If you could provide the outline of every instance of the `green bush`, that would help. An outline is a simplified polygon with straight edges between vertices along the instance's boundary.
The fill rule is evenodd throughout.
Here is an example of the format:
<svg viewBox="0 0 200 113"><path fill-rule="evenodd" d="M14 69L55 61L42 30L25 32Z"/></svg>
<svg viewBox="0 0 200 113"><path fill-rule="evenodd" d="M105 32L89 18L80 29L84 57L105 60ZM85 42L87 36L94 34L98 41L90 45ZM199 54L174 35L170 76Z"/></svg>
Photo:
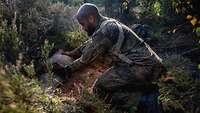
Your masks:
<svg viewBox="0 0 200 113"><path fill-rule="evenodd" d="M48 32L47 34L48 40L51 42L49 43L54 43L55 46L54 47L55 50L61 49L65 49L68 48L67 39L65 37L65 33L68 32L72 31L72 30L77 28L76 23L74 23L73 18L73 17L75 13L76 8L68 6L67 4L67 7L64 3L58 2L56 2L49 6L49 11L48 11L50 15L49 18L51 21L51 27Z"/></svg>
<svg viewBox="0 0 200 113"><path fill-rule="evenodd" d="M21 45L21 50L24 54L25 59L29 60L33 60L32 56L37 56L35 50L42 47L45 39L51 40L50 41L50 42L55 44L55 48L57 49L62 48L62 49L67 47L66 44L64 37L64 33L72 30L74 26L73 20L73 16L76 9L77 8L71 7L70 7L61 2L53 2L50 0L16 0L12 2L8 2L2 1L4 9L3 12L3 19L8 21L6 25L10 26L12 25L12 21L15 20L16 27L17 31L19 34Z"/></svg>
<svg viewBox="0 0 200 113"><path fill-rule="evenodd" d="M0 49L1 57L0 55L1 59L3 57L8 58L6 59L10 61L8 62L12 62L15 63L15 61L17 58L20 51L20 37L16 30L14 28L6 26L8 25L5 24L7 24L5 20L4 22L0 23L1 24L0 27Z"/></svg>
<svg viewBox="0 0 200 113"><path fill-rule="evenodd" d="M199 105L200 101L199 100L200 94L199 85L199 80L196 80L192 79L192 78L189 67L191 64L190 60L181 56L177 55L171 55L173 56L169 56L166 58L164 63L168 71L167 72L166 77L168 78L172 78L172 80L167 82L161 82L159 83L160 87L160 94L161 92L160 99L163 103L163 107L166 113L182 112L185 113L193 113L191 112L199 109L200 108L195 105Z"/></svg>
<svg viewBox="0 0 200 113"><path fill-rule="evenodd" d="M5 73L0 73L0 89L1 87L0 96L0 112L3 113L59 113L64 112L65 109L69 110L75 109L73 108L77 106L74 103L69 101L64 98L59 96L61 93L57 89L57 93L53 94L45 92L41 87L39 84L40 84L37 80L33 79L26 78L14 67L10 67L7 73L3 72ZM77 113L76 109L75 111L70 113ZM1 71L2 72L2 68Z"/></svg>
<svg viewBox="0 0 200 113"><path fill-rule="evenodd" d="M80 30L79 31L67 32L66 35L65 34L68 43L71 48L75 48L79 46L89 39L86 33Z"/></svg>
<svg viewBox="0 0 200 113"><path fill-rule="evenodd" d="M110 110L109 105L106 104L102 101L98 99L95 95L91 94L86 90L84 90L80 96L81 96L78 102L75 102L68 99L71 97L63 97L61 91L58 89L52 93L51 89L49 89L45 90L41 88L40 84L37 80L28 78L23 76L21 72L14 66L10 66L10 67L5 69L8 71L4 71L1 67L0 72L0 89L1 87L0 95L0 112L3 113L86 113L94 111L96 113L115 113Z"/></svg>
<svg viewBox="0 0 200 113"><path fill-rule="evenodd" d="M110 105L109 104L105 104L103 101L98 99L98 97L94 96L96 95L91 94L86 90L85 89L82 93L81 98L79 104L80 105L82 110L83 110L83 113L91 113L89 112L94 113L115 113L117 112L113 112L110 108Z"/></svg>

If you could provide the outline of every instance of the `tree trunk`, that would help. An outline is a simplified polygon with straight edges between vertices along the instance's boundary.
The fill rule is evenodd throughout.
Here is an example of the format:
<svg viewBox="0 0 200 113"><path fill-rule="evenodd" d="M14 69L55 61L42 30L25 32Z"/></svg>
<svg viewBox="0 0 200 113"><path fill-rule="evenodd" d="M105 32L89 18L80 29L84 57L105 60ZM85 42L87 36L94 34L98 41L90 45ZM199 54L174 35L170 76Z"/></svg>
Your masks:
<svg viewBox="0 0 200 113"><path fill-rule="evenodd" d="M106 12L107 16L111 16L112 14L112 8L113 10L112 5L112 0L105 0L105 14Z"/></svg>

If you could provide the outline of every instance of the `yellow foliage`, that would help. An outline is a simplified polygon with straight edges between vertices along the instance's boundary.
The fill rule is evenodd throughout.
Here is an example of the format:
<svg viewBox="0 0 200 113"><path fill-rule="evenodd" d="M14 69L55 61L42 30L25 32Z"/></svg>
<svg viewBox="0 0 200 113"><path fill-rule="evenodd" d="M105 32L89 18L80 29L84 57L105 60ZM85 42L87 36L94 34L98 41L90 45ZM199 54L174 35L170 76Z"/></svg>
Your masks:
<svg viewBox="0 0 200 113"><path fill-rule="evenodd" d="M125 11L126 10L128 9L128 3L126 2L125 1L122 5Z"/></svg>
<svg viewBox="0 0 200 113"><path fill-rule="evenodd" d="M194 17L193 16L189 15L187 15L186 19L190 20Z"/></svg>
<svg viewBox="0 0 200 113"><path fill-rule="evenodd" d="M193 19L190 21L193 26L195 26L197 23L198 22L196 18L194 16Z"/></svg>
<svg viewBox="0 0 200 113"><path fill-rule="evenodd" d="M200 64L198 64L198 68L200 71Z"/></svg>

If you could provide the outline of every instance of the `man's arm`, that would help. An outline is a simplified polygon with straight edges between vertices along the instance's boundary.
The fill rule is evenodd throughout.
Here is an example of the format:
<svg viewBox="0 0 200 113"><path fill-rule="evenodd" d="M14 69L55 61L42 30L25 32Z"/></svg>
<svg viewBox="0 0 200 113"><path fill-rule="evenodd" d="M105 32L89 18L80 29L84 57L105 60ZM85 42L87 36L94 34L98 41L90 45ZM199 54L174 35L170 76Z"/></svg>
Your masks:
<svg viewBox="0 0 200 113"><path fill-rule="evenodd" d="M73 49L75 50L70 51L66 51L61 54L69 56L75 59L79 58L80 57L82 53L80 49L81 47L80 45L80 47Z"/></svg>
<svg viewBox="0 0 200 113"><path fill-rule="evenodd" d="M80 58L83 52L83 50L86 46L87 45L92 42L90 41L92 40L87 40L87 41L83 43L80 47L78 47L71 51L66 51L61 54L69 56L71 57L75 59L76 59Z"/></svg>
<svg viewBox="0 0 200 113"><path fill-rule="evenodd" d="M71 71L73 71L77 70L86 64L88 64L95 60L98 57L103 55L108 49L112 47L112 43L107 37L101 36L97 36L93 38L98 39L94 41L85 47L81 56L81 57L76 60L69 66L71 69Z"/></svg>
<svg viewBox="0 0 200 113"><path fill-rule="evenodd" d="M119 31L118 26L114 23L110 23L106 25L105 29L103 29L94 36L93 36L92 40L93 39L92 43L90 43L83 49L81 57L76 60L69 66L67 67L70 67L72 71L77 70L83 66L84 65L90 63L96 59L97 57L101 56L106 52L112 48L115 43L116 43Z"/></svg>

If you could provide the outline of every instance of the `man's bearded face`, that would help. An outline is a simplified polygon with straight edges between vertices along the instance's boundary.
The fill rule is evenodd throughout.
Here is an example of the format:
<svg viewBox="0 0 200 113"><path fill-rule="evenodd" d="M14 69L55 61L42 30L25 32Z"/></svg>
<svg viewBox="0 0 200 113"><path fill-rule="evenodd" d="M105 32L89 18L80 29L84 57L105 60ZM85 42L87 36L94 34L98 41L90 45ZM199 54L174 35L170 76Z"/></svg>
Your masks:
<svg viewBox="0 0 200 113"><path fill-rule="evenodd" d="M91 23L87 20L79 20L79 24L82 26L83 30L87 32L88 36L90 36L94 33L96 28L94 27L94 23Z"/></svg>

